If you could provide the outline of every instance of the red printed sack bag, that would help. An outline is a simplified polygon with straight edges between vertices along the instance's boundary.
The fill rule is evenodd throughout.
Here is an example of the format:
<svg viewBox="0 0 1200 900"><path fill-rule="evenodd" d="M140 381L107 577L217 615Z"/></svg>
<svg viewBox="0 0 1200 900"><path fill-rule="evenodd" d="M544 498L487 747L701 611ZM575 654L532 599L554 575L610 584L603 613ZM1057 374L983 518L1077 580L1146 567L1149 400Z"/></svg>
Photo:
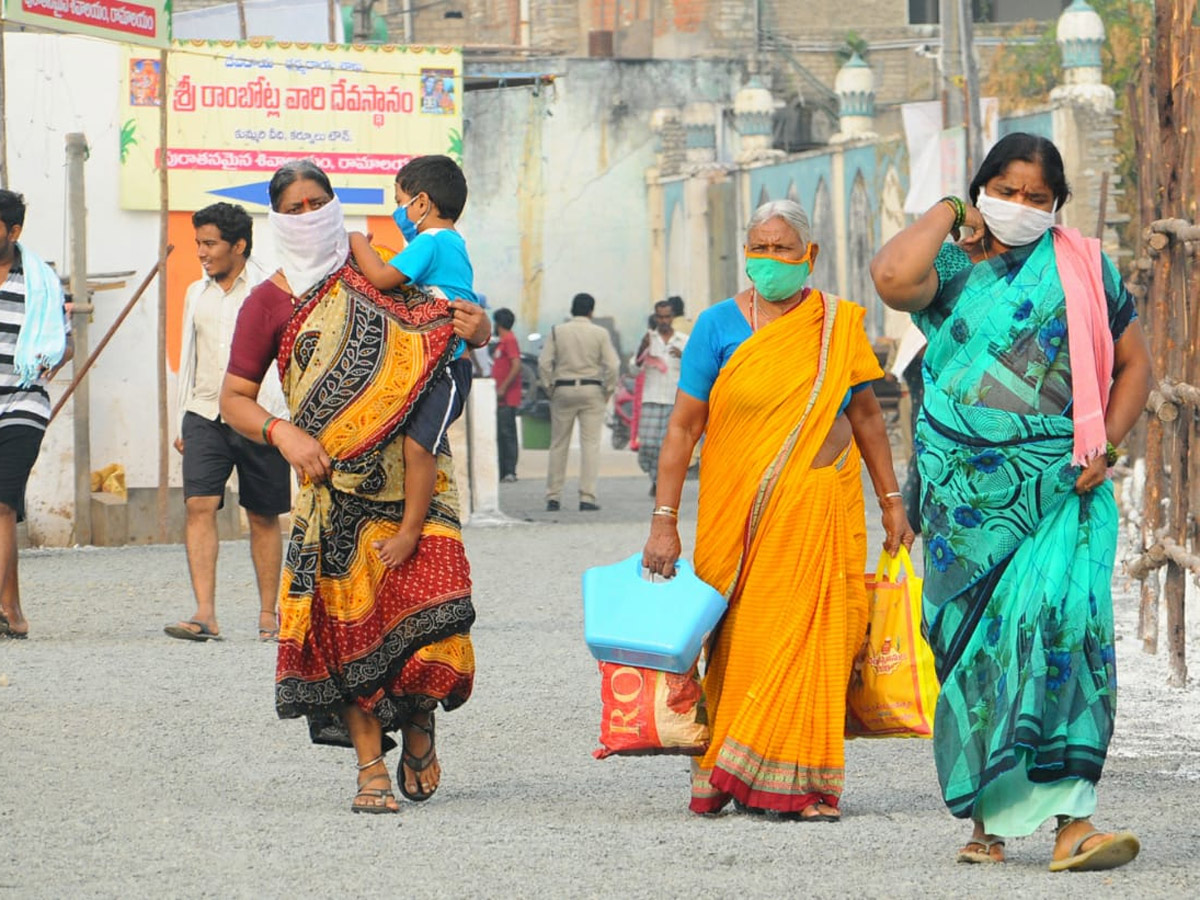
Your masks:
<svg viewBox="0 0 1200 900"><path fill-rule="evenodd" d="M707 750L710 734L702 687L694 667L689 673L678 674L614 663L599 662L603 710L600 739L602 746L593 752L595 758L602 759L612 755L639 755L662 754L701 755Z"/></svg>

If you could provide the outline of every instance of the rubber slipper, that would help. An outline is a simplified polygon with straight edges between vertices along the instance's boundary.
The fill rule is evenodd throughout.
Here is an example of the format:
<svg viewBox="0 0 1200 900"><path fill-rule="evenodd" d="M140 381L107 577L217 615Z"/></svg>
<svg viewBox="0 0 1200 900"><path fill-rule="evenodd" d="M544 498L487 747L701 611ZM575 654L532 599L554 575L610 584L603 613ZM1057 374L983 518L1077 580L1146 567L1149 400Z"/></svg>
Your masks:
<svg viewBox="0 0 1200 900"><path fill-rule="evenodd" d="M188 620L188 622L165 626L163 631L169 636L179 639L199 642L216 641L223 640L218 633L212 631L206 624L195 620ZM200 628L198 632L185 626L194 625Z"/></svg>
<svg viewBox="0 0 1200 900"><path fill-rule="evenodd" d="M10 622L4 614L0 612L0 638L5 638L15 640L23 640L28 638L28 632L17 632L12 630Z"/></svg>
<svg viewBox="0 0 1200 900"><path fill-rule="evenodd" d="M1093 830L1076 841L1069 856L1060 860L1052 860L1049 866L1050 871L1099 871L1117 868L1130 862L1140 853L1140 843L1136 835L1128 831L1113 833L1112 837L1089 850L1080 852L1082 845L1092 838L1107 833Z"/></svg>
<svg viewBox="0 0 1200 900"><path fill-rule="evenodd" d="M258 631L258 642L278 642L279 637L279 633L278 629L264 629L260 628Z"/></svg>
<svg viewBox="0 0 1200 900"><path fill-rule="evenodd" d="M985 840L981 839L972 839L960 850L957 856L957 862L969 864L997 864L1005 862L1005 857L996 858L992 853L992 848L1000 846L1002 853L1006 842L1002 839ZM972 847L981 847L983 850L973 850Z"/></svg>

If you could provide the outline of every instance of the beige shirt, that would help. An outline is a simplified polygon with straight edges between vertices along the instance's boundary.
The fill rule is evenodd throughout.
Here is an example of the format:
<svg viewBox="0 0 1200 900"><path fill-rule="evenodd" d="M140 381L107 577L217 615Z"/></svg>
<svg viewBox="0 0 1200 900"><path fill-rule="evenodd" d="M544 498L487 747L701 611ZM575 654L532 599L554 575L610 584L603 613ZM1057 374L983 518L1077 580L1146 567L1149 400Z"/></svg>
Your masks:
<svg viewBox="0 0 1200 900"><path fill-rule="evenodd" d="M614 392L619 374L620 363L607 331L584 316L574 316L569 321L554 326L539 356L539 380L548 393L552 393L555 381L585 379L601 381L604 395L609 396Z"/></svg>
<svg viewBox="0 0 1200 900"><path fill-rule="evenodd" d="M185 412L191 412L213 421L219 416L219 392L229 360L230 346L241 306L253 288L270 277L270 273L252 257L248 260L229 291L225 292L212 278L206 277L191 284L185 295L182 342L179 377L178 412L180 421ZM285 416L286 408L273 366L264 380L259 402L272 414Z"/></svg>

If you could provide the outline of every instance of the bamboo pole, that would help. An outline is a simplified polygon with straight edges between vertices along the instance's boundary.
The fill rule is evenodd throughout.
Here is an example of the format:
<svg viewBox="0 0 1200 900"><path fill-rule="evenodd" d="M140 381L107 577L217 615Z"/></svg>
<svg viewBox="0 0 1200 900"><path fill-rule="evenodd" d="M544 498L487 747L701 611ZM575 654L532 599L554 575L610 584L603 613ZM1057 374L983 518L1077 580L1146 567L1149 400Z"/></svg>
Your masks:
<svg viewBox="0 0 1200 900"><path fill-rule="evenodd" d="M165 256L149 271L137 289L98 344L75 374L71 382L52 410L49 420L52 422L68 399L75 391L87 373L148 287L156 275L165 270ZM174 250L173 245L168 245L166 249L167 256Z"/></svg>

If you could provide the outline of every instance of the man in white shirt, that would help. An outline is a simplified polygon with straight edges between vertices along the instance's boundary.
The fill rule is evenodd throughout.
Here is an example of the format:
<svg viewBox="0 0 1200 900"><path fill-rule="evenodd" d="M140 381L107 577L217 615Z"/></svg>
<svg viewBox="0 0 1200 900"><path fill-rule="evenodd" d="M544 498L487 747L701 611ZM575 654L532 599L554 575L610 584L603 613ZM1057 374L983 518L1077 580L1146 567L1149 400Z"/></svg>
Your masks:
<svg viewBox="0 0 1200 900"><path fill-rule="evenodd" d="M661 301L655 304L654 315L655 329L646 334L633 361L634 366L640 370L643 382L637 432L639 465L651 480L650 496L655 496L659 455L675 400L681 369L681 357L689 336L674 329L673 322L677 315L670 301Z"/></svg>
<svg viewBox="0 0 1200 900"><path fill-rule="evenodd" d="M217 517L231 471L237 469L239 500L250 524L250 547L260 596L259 641L277 640L276 607L282 557L279 515L290 510L290 468L277 449L244 439L220 419L218 397L229 358L231 341L240 308L253 287L272 274L251 258L252 220L241 206L221 202L193 214L198 256L206 276L189 286L185 300L179 383L180 433L173 445L182 454L188 565L197 607L193 618L164 627L167 635L195 642L220 639L215 609L216 566L219 547ZM259 399L275 416L287 415L277 377L271 369Z"/></svg>

